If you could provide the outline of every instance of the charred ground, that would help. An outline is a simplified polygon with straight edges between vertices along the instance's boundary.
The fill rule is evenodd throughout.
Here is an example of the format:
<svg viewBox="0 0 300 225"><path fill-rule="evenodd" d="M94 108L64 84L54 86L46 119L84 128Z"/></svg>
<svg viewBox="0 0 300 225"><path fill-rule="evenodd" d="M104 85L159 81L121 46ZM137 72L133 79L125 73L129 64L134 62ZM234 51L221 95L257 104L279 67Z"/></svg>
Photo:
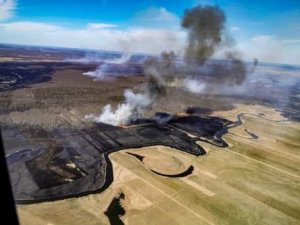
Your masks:
<svg viewBox="0 0 300 225"><path fill-rule="evenodd" d="M17 136L22 137L27 148L21 147L17 147L13 149L8 147L6 149L14 152L9 154L7 158L14 190L16 200L20 203L28 203L59 199L87 194L87 193L100 192L109 186L113 179L113 173L108 156L110 153L125 149L161 145L166 146L198 156L206 154L205 150L196 142L203 139L210 140L210 143L223 147L227 146L225 142L214 135L232 122L215 117L210 117L195 115L192 116L176 117L162 125L154 121L143 124L131 126L124 128L98 123L94 127L86 129L47 129L32 127L19 127L2 128L3 136L4 140L11 140ZM190 137L188 133L194 132L195 137Z"/></svg>
<svg viewBox="0 0 300 225"><path fill-rule="evenodd" d="M19 203L28 203L58 199L90 193L100 192L108 187L113 179L112 165L108 157L109 153L129 148L135 148L160 145L168 146L197 156L205 154L205 150L197 144L199 140L220 147L228 146L221 138L234 123L218 117L208 116L214 111L231 109L235 107L233 103L256 104L268 105L276 108L291 120L298 120L299 102L299 83L288 90L288 94L277 98L275 93L285 93L280 86L268 88L261 83L259 87L274 94L275 98L268 98L264 95L255 96L238 94L234 95L208 94L195 96L195 94L168 87L169 96L158 101L150 113L165 111L172 114L158 113L155 118L132 121L129 127L120 127L103 124L87 124L81 121L87 113L97 113L106 103L111 103L115 106L123 101L123 90L129 87L142 85L145 80L144 76L140 73L141 65L135 70L125 76L120 73L124 68L110 66L110 72L115 72L117 80L112 82L108 81L95 82L81 73L97 68L95 63L57 62L71 53L56 53L63 50L55 50L49 62L25 61L36 54L36 60L42 56L38 49L30 50L13 48L6 51L15 51L4 57L18 57L18 62L5 61L0 63L1 75L0 112L2 133L11 174L15 195ZM172 115L185 110L188 115L178 116ZM76 57L85 56L81 52L78 56L74 53Z"/></svg>

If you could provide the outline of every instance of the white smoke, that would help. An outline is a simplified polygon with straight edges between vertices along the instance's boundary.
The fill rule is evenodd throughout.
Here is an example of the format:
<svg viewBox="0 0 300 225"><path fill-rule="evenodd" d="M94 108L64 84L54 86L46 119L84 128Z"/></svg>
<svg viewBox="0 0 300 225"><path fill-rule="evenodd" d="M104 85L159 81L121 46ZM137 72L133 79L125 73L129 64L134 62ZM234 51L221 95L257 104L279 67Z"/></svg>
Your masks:
<svg viewBox="0 0 300 225"><path fill-rule="evenodd" d="M109 104L104 107L101 114L98 116L92 115L88 115L84 118L97 122L101 122L113 125L124 125L128 124L131 120L134 120L142 116L143 116L143 110L148 107L153 103L153 100L148 93L143 94L137 93L137 94L132 92L134 91L128 89L124 91L125 102L121 104L120 103L115 111L112 110L112 106Z"/></svg>
<svg viewBox="0 0 300 225"><path fill-rule="evenodd" d="M84 118L97 122L101 122L113 125L125 125L134 120L139 118L143 116L143 112L146 108L150 107L154 101L156 96L151 93L152 90L146 89L141 93L135 93L131 90L128 89L124 91L124 95L125 101L117 106L116 110L113 110L112 106L109 104L104 107L100 115L88 115ZM127 53L120 56L122 57L111 59L105 60L103 64L98 67L95 71L90 71L83 74L84 75L90 76L95 78L95 80L101 80L111 78L108 74L110 66L124 64L128 62L131 58L131 54Z"/></svg>
<svg viewBox="0 0 300 225"><path fill-rule="evenodd" d="M120 57L112 58L113 59L108 59L104 60L104 63L117 64L123 64L129 61L132 55L131 53L123 53Z"/></svg>
<svg viewBox="0 0 300 225"><path fill-rule="evenodd" d="M94 78L94 80L96 80L111 79L110 74L107 73L111 65L120 65L126 63L130 60L131 56L131 54L129 53L125 53L120 56L115 58L102 60L103 64L100 65L96 70L83 73L83 75L89 76Z"/></svg>
<svg viewBox="0 0 300 225"><path fill-rule="evenodd" d="M151 107L155 100L167 94L167 87L172 86L172 87L181 88L193 93L202 93L206 92L210 93L221 90L225 90L224 86L231 91L233 87L241 86L245 80L248 71L244 62L240 59L240 55L234 50L226 51L224 56L225 60L210 60L214 55L215 51L223 46L230 46L231 38L225 37L225 24L226 18L224 13L218 6L202 6L200 5L186 11L181 22L182 28L186 29L188 33L184 59L180 60L173 51L168 52L163 51L160 57L150 57L143 62L144 72L148 79L146 89L140 94L136 94L129 90L124 91L125 102L119 105L114 112L111 105L106 105L99 116L90 115L85 117L96 121L107 123L114 125L126 124L140 117L145 109ZM94 71L90 71L83 74L100 79L111 77L109 73L109 65L126 63L129 59L128 55L123 55L119 59L111 60L105 62ZM252 73L257 65L257 60L254 60ZM144 46L149 44L153 39L149 42L144 42ZM203 76L207 79L196 79ZM151 43L148 47L152 47Z"/></svg>
<svg viewBox="0 0 300 225"><path fill-rule="evenodd" d="M104 61L104 60L102 55L97 53L86 53L84 57L78 58L74 57L70 57L63 60L64 62L79 63L83 64L100 63Z"/></svg>
<svg viewBox="0 0 300 225"><path fill-rule="evenodd" d="M190 92L195 93L202 93L204 92L206 88L206 84L205 83L195 79L190 79L188 78L184 80L183 84L185 89Z"/></svg>
<svg viewBox="0 0 300 225"><path fill-rule="evenodd" d="M94 78L94 81L103 80L106 78L107 78L107 71L109 67L108 64L105 63L97 67L97 69L93 71L90 71L83 73L83 75L88 76Z"/></svg>

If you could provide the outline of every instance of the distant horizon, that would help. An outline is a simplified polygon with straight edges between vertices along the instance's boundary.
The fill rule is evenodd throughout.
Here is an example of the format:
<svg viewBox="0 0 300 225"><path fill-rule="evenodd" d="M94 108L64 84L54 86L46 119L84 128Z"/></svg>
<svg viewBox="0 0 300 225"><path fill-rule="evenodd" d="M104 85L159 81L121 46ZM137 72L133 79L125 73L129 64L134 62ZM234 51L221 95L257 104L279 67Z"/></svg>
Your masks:
<svg viewBox="0 0 300 225"><path fill-rule="evenodd" d="M83 51L97 52L97 51L113 53L120 54L125 53L129 53L129 52L114 50L107 50L99 49L85 48L67 47L40 45L21 44L15 43L4 43L0 42L0 45L7 45L23 47L27 47L46 48L60 49L63 50L63 49L70 50L75 50L85 52ZM258 64L269 65L288 66L296 67L300 69L300 64L295 64L281 63L262 61L258 61ZM129 54L136 55L154 56L158 56L161 54L153 54L138 52L132 52ZM209 60L225 60L227 59L217 58L212 58ZM246 63L254 63L250 60L245 60ZM185 57L183 56L178 56L181 57Z"/></svg>
<svg viewBox="0 0 300 225"><path fill-rule="evenodd" d="M260 61L281 64L300 65L300 0L281 0L265 1L253 0L250 5L247 0L196 0L176 1L154 0L141 1L99 0L80 1L76 0L71 2L59 0L44 1L30 0L0 0L0 43L27 45L35 45L85 49L98 49L111 51L132 52L140 52L157 55L164 51L173 51L178 55L184 55L188 31L181 26L181 21L186 10L199 5L204 5L218 6L225 14L225 28L222 39L228 36L234 40L226 47L238 50L245 60L256 58ZM217 56L225 50L221 45L220 52L214 52Z"/></svg>

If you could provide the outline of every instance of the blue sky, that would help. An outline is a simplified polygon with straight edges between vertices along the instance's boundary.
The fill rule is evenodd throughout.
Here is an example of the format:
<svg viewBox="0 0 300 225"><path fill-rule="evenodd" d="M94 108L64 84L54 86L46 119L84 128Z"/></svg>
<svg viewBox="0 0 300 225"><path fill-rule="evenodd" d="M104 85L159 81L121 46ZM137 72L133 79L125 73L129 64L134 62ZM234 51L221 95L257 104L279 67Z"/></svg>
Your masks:
<svg viewBox="0 0 300 225"><path fill-rule="evenodd" d="M132 52L142 52L156 54L164 50L174 50L179 54L183 54L186 32L180 28L180 20L185 10L199 4L219 5L224 10L227 17L227 31L236 41L236 48L240 49L246 59L257 58L262 61L292 64L300 64L300 0L272 0L268 1L254 0L235 0L231 1L225 0L139 0L90 0L86 1L80 0L0 0L0 43L32 44L67 47L90 48L109 50L116 50Z"/></svg>

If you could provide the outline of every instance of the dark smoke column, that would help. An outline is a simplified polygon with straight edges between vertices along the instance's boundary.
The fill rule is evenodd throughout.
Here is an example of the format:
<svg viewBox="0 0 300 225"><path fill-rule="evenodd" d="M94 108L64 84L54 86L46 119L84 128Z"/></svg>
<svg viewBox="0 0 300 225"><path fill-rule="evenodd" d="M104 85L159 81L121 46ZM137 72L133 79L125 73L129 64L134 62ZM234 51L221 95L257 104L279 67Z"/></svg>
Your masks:
<svg viewBox="0 0 300 225"><path fill-rule="evenodd" d="M215 51L216 47L218 47L222 41L222 33L224 28L225 20L225 15L221 9L217 6L196 6L195 8L189 9L185 11L184 16L181 23L182 27L188 30L188 43L186 51L186 59L189 61L193 59L196 64L203 64L206 60L212 56Z"/></svg>
<svg viewBox="0 0 300 225"><path fill-rule="evenodd" d="M241 59L241 55L237 51L233 49L231 44L234 43L234 39L228 36L225 32L226 31L225 27L226 17L224 12L217 6L197 6L193 8L186 10L180 25L188 31L187 47L185 53L186 70L190 73L196 76L203 75L208 77L206 84L209 85L209 89L219 89L220 86L228 86L241 85L245 80L247 73L253 72L257 64L257 60L254 60L253 66L249 71L246 65ZM212 59L215 52L220 49L221 45L226 50L223 54L223 60L216 60ZM201 71L201 68L204 64L207 68L206 72Z"/></svg>

